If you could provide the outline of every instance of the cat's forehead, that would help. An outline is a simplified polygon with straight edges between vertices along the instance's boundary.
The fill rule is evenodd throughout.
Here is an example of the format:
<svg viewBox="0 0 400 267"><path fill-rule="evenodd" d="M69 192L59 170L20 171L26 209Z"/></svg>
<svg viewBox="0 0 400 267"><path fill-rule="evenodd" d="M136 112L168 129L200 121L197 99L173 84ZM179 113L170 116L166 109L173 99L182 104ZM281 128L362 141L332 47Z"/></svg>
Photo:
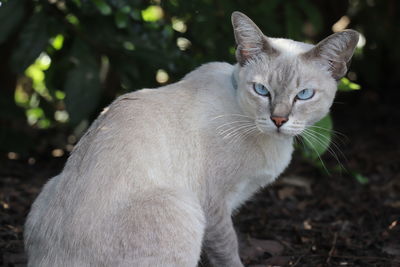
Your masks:
<svg viewBox="0 0 400 267"><path fill-rule="evenodd" d="M301 66L302 62L297 55L280 55L276 57L269 57L264 55L252 64L250 66L248 73L250 76L254 76L255 82L263 83L268 82L269 84L276 83L283 85L287 85L289 83L294 79L301 75Z"/></svg>
<svg viewBox="0 0 400 267"><path fill-rule="evenodd" d="M279 55L275 57L270 57L263 55L256 61L249 65L246 72L249 80L256 83L264 84L274 91L276 90L282 93L311 83L318 83L319 77L321 73L313 71L314 68L297 55Z"/></svg>
<svg viewBox="0 0 400 267"><path fill-rule="evenodd" d="M258 58L254 58L249 60L249 65L253 65L254 68L253 71L271 74L277 72L283 75L278 76L292 76L296 72L300 72L304 67L304 59L301 55L305 53L315 46L310 44L294 41L289 39L277 38L268 38L268 40L277 52L276 54L270 55L265 52L260 54Z"/></svg>
<svg viewBox="0 0 400 267"><path fill-rule="evenodd" d="M268 38L269 41L274 48L278 53L270 55L264 52L257 57L249 60L248 68L246 72L248 76L253 82L262 83L282 92L292 88L296 88L311 81L316 80L316 78L320 73L316 73L313 66L308 62L301 55L313 48L314 45L281 38Z"/></svg>

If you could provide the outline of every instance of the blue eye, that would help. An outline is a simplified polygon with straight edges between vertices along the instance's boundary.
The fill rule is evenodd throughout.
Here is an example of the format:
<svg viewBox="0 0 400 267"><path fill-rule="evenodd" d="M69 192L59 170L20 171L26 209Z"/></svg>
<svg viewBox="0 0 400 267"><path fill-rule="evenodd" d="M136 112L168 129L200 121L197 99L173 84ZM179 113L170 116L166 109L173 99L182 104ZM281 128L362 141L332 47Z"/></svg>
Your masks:
<svg viewBox="0 0 400 267"><path fill-rule="evenodd" d="M254 83L253 86L255 92L260 95L265 96L269 96L270 93L269 92L267 88L263 85L258 83Z"/></svg>
<svg viewBox="0 0 400 267"><path fill-rule="evenodd" d="M296 98L300 100L305 100L309 99L313 97L315 92L313 89L307 89L309 88L305 89L301 91L297 94Z"/></svg>

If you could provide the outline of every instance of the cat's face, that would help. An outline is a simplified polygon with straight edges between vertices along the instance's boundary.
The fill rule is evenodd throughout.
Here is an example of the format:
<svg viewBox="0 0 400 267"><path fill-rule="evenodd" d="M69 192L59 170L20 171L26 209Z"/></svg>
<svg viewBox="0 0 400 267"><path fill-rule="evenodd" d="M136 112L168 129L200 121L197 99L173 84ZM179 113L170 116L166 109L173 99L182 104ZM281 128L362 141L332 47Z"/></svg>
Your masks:
<svg viewBox="0 0 400 267"><path fill-rule="evenodd" d="M285 39L275 39L264 36L254 23L243 14L235 12L232 17L236 40L238 45L237 54L239 65L236 75L238 91L237 95L239 104L246 115L254 118L257 128L262 132L270 135L283 136L293 136L301 134L304 129L321 119L328 113L336 92L337 82L347 71L347 65L354 51L359 35L353 31L347 31L332 35L315 46Z"/></svg>
<svg viewBox="0 0 400 267"><path fill-rule="evenodd" d="M257 59L249 62L241 68L238 74L238 90L237 94L239 103L246 115L250 116L254 119L259 130L269 134L288 135L292 136L299 135L309 125L313 124L324 117L328 112L334 98L337 86L336 82L328 73L309 63L308 60L297 56L287 56L281 55L276 57L261 56Z"/></svg>

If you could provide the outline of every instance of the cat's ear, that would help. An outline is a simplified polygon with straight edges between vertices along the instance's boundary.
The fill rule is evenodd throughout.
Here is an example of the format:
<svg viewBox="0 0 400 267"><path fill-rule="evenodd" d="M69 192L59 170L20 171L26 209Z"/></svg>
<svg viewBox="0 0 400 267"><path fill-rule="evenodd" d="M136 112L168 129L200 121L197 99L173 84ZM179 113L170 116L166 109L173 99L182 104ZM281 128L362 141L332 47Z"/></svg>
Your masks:
<svg viewBox="0 0 400 267"><path fill-rule="evenodd" d="M314 59L318 60L327 65L332 75L332 77L338 80L346 74L350 61L355 49L358 42L359 37L359 33L353 30L346 30L331 35L320 42L314 48L309 51L305 53L306 58Z"/></svg>
<svg viewBox="0 0 400 267"><path fill-rule="evenodd" d="M232 13L232 22L234 33L235 38L237 46L236 55L237 60L242 67L250 58L254 57L263 52L269 54L277 53L276 51L269 43L267 38L252 20L242 13L237 11Z"/></svg>

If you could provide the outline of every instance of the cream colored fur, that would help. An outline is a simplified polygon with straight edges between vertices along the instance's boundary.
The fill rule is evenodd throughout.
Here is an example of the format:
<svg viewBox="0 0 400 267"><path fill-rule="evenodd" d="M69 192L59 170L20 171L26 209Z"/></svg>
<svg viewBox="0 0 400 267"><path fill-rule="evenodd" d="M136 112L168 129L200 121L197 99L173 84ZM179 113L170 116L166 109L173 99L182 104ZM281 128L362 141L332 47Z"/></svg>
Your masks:
<svg viewBox="0 0 400 267"><path fill-rule="evenodd" d="M202 249L215 266L242 266L238 253L237 241L231 219L231 213L262 187L274 181L290 162L293 136L300 134L304 128L320 119L328 112L336 90L336 84L329 65L318 59L318 53L310 54L314 46L284 39L275 39L257 35L259 30L247 17L240 13L233 13L233 23L238 45L238 64L234 66L226 63L208 63L191 72L179 82L156 89L145 89L124 95L115 100L97 119L78 143L61 173L49 181L33 205L25 226L25 240L30 266L80 266L197 266ZM278 130L269 118L272 111L290 109L289 120ZM294 101L295 94L308 87L317 89L315 97L307 101ZM251 51L242 51L246 46L246 40L268 41L270 55L259 46ZM251 87L254 82L265 84L271 91L271 99L257 95Z"/></svg>

